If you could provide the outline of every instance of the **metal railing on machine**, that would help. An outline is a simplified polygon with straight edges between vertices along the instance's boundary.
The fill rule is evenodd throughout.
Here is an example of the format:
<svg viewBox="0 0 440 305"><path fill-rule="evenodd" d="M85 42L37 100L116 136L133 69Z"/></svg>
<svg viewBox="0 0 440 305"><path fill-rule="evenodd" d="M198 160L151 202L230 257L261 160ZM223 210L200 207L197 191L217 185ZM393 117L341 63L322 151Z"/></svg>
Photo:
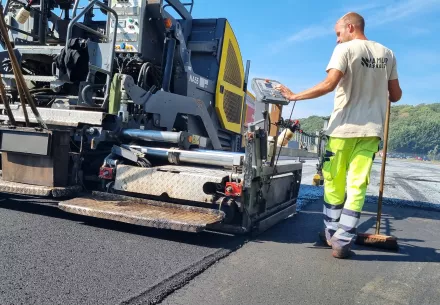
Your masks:
<svg viewBox="0 0 440 305"><path fill-rule="evenodd" d="M116 12L99 0L91 0L87 6L77 15L78 6L80 0L76 0L73 9L72 15L74 18L69 22L66 39L66 48L71 38L74 26L76 26L103 39L103 42L108 44L108 51L110 55L106 62L102 65L107 68L105 69L91 63L89 65L90 70L87 79L91 79L91 75L95 72L100 72L107 75L105 88L104 101L101 107L105 108L107 104L109 96L111 83L113 75L113 59L115 55L115 48L117 33L117 31L113 31L111 38L108 33L105 35L79 22L80 19L96 5L101 9L112 14L113 15L115 24L118 24L118 16ZM89 87L85 86L81 91L81 95L84 96Z"/></svg>

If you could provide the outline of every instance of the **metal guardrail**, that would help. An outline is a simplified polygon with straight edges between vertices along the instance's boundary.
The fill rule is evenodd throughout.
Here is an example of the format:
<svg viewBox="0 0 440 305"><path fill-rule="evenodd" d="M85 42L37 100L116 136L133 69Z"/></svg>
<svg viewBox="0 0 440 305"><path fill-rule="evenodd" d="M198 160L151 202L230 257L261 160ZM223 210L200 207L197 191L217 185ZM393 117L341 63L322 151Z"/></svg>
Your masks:
<svg viewBox="0 0 440 305"><path fill-rule="evenodd" d="M295 141L299 143L301 149L301 146L305 147L310 151L315 151L317 146L318 146L318 136L314 137L302 134L303 133L295 133L294 136L291 141Z"/></svg>

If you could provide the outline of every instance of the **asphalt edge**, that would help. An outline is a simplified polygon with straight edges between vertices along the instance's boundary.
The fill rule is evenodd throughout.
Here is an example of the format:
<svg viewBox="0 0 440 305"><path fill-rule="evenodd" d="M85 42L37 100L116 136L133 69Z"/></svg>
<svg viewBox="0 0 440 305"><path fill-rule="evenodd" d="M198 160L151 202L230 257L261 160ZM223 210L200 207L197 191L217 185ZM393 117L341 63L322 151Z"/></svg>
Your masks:
<svg viewBox="0 0 440 305"><path fill-rule="evenodd" d="M233 247L226 249L220 249L213 253L205 257L201 260L178 272L170 277L163 280L159 283L149 288L145 291L136 296L131 297L127 300L121 302L120 305L153 305L158 304L175 291L183 287L190 281L214 264L242 247L248 240L244 240Z"/></svg>
<svg viewBox="0 0 440 305"><path fill-rule="evenodd" d="M417 208L422 210L431 211L440 211L440 204L427 202L415 201L401 199L389 198L385 197L382 201L383 205L391 206L399 208ZM367 197L364 203L377 204L378 200L378 196L367 195Z"/></svg>
<svg viewBox="0 0 440 305"><path fill-rule="evenodd" d="M440 203L435 203L422 201L418 201L403 199L393 198L384 196L382 201L383 205L388 206L392 206L398 208L415 208L428 211L440 211ZM297 203L297 212L299 212L310 204L311 204L318 200L322 200L324 195L323 187L312 186L310 185L305 185L300 192ZM378 196L374 195L367 194L366 196L365 203L373 204L377 204L378 200Z"/></svg>

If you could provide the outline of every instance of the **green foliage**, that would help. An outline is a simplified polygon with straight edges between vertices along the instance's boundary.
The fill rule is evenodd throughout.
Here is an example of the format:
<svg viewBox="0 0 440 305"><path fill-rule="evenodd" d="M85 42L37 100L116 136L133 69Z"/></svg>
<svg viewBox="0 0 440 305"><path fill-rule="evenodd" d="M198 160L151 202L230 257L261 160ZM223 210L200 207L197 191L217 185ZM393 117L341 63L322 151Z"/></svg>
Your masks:
<svg viewBox="0 0 440 305"><path fill-rule="evenodd" d="M389 151L425 154L434 149L440 142L440 103L434 104L422 104L415 106L401 105L393 106L391 109L389 147Z"/></svg>
<svg viewBox="0 0 440 305"><path fill-rule="evenodd" d="M434 149L429 151L428 153L428 157L432 160L440 160L440 157L439 148L437 144Z"/></svg>
<svg viewBox="0 0 440 305"><path fill-rule="evenodd" d="M422 104L414 106L408 105L396 105L391 107L390 130L388 151L406 153L425 154L432 153L440 159L438 146L440 143L440 103L434 104ZM302 129L308 133L312 133L322 128L324 122L323 117L311 116L310 118L300 119Z"/></svg>
<svg viewBox="0 0 440 305"><path fill-rule="evenodd" d="M311 117L300 119L299 120L301 125L301 129L305 132L310 134L320 130L323 128L324 121L324 117L318 116L309 116Z"/></svg>

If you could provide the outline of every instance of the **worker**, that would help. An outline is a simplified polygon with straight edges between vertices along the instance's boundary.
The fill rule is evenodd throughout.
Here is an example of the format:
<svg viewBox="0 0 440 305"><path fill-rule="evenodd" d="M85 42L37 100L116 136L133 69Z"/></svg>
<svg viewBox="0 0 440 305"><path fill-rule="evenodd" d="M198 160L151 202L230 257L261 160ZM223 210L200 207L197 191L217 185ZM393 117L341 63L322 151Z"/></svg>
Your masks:
<svg viewBox="0 0 440 305"><path fill-rule="evenodd" d="M336 22L335 28L337 43L326 69L327 75L325 80L308 90L295 94L283 84L275 87L288 101L299 101L317 98L336 90L334 101L334 108L325 134L328 138L322 171L324 178L324 231L320 235L325 237L325 242L332 247L332 256L338 258L346 258L353 254L351 248L356 236L356 231L365 199L366 191L375 154L378 150L380 141L383 136L385 118L388 100L395 102L401 99L402 93L398 79L396 58L392 50L375 41L368 40L364 32L365 22L363 16L350 11Z"/></svg>

